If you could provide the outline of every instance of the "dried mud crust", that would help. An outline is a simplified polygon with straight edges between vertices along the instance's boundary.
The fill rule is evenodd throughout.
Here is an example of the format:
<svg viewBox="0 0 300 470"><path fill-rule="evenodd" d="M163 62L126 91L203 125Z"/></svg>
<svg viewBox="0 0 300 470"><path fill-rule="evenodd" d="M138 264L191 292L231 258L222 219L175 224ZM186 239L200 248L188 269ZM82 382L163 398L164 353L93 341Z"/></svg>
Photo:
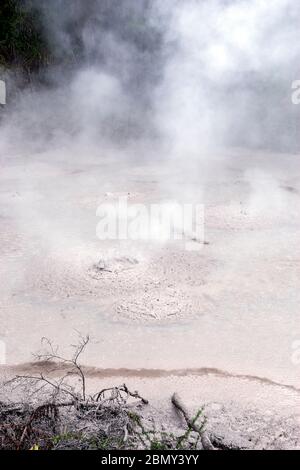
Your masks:
<svg viewBox="0 0 300 470"><path fill-rule="evenodd" d="M118 252L112 254L100 254L96 261L87 261L77 256L70 262L67 257L61 257L46 256L42 260L33 261L26 274L24 283L27 291L47 299L88 302L92 301L95 305L99 304L99 314L106 316L112 321L147 322L164 322L185 321L203 314L203 310L211 306L204 294L205 288L205 280L214 265L214 261L198 253L190 253L183 250L177 251L169 247L163 247L146 255Z"/></svg>
<svg viewBox="0 0 300 470"><path fill-rule="evenodd" d="M200 302L186 291L182 289L178 290L171 288L166 290L163 288L159 290L157 289L151 291L142 293L137 300L135 294L131 297L122 299L115 305L114 314L118 317L124 317L129 318L134 321L160 321L184 319L190 318L199 314L200 310Z"/></svg>
<svg viewBox="0 0 300 470"><path fill-rule="evenodd" d="M103 273L111 273L118 274L125 271L131 270L139 264L139 260L136 258L128 256L118 256L108 259L102 258L96 263L94 263L88 271L91 277L96 280L101 280L103 276Z"/></svg>

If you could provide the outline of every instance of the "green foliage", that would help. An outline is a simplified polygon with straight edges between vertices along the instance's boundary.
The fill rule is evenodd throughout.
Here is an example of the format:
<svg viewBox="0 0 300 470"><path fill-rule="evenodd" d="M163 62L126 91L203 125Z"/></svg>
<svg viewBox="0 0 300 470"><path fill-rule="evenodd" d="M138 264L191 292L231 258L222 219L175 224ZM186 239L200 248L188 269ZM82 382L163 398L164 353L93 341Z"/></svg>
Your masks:
<svg viewBox="0 0 300 470"><path fill-rule="evenodd" d="M53 444L56 445L60 444L62 442L71 440L76 439L80 439L81 436L78 434L70 432L64 432L66 433L59 434L52 437L52 439L51 439Z"/></svg>
<svg viewBox="0 0 300 470"><path fill-rule="evenodd" d="M155 439L151 441L150 446L150 450L168 450L168 448L166 444L163 442Z"/></svg>
<svg viewBox="0 0 300 470"><path fill-rule="evenodd" d="M1 0L0 9L0 65L5 66L14 66L22 68L28 72L36 70L50 62L50 55L49 48L42 32L42 23L40 14L33 6L30 0Z"/></svg>
<svg viewBox="0 0 300 470"><path fill-rule="evenodd" d="M189 438L192 431L192 427L189 427L184 435L178 438L178 439L176 447L178 449L184 449L184 443L188 441ZM198 422L200 418L203 414L203 408L202 408L200 409L199 409L192 421L192 426L197 425ZM205 417L198 429L199 436L200 435L204 428L206 421Z"/></svg>
<svg viewBox="0 0 300 470"><path fill-rule="evenodd" d="M196 433L190 426L182 436L176 436L170 432L166 432L158 431L154 428L150 430L146 430L139 415L133 412L127 412L128 416L137 429L133 429L134 434L142 444L143 448L151 450L176 450L197 449L201 433L203 431L206 421L205 417L203 415L203 408L200 408L192 420L192 425L197 427L198 432ZM194 444L189 443L192 432L195 435Z"/></svg>

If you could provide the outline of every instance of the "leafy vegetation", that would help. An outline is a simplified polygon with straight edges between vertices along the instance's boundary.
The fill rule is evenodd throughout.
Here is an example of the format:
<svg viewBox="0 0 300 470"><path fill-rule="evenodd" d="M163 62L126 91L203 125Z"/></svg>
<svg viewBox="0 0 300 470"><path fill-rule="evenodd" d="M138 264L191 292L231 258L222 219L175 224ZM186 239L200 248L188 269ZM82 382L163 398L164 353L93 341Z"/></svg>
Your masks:
<svg viewBox="0 0 300 470"><path fill-rule="evenodd" d="M147 13L151 0L141 0L135 4L130 0L123 0L121 6L119 0L0 0L0 66L17 67L30 73L36 71L50 64L66 67L70 66L76 68L76 64L106 63L107 39L112 31L117 41L135 48L135 52L137 64L147 60L148 54L157 56L160 46L160 29L150 24ZM94 39L90 44L86 44L84 38L89 33ZM115 57L117 63L119 57Z"/></svg>
<svg viewBox="0 0 300 470"><path fill-rule="evenodd" d="M0 66L8 66L19 67L29 73L49 63L51 56L49 47L43 33L42 21L41 16L30 0L1 0L0 9Z"/></svg>

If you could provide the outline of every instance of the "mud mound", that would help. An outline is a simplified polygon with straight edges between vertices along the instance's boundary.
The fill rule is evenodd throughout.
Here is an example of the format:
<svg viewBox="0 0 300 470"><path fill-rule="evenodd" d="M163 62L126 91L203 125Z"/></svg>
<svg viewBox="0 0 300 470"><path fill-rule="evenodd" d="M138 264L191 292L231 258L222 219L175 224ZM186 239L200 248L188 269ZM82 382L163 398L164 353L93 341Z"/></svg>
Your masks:
<svg viewBox="0 0 300 470"><path fill-rule="evenodd" d="M90 268L89 272L90 276L94 279L99 279L106 273L113 273L115 274L132 269L139 264L139 260L135 258L128 256L120 256L122 257L117 257L109 259L101 259Z"/></svg>
<svg viewBox="0 0 300 470"><path fill-rule="evenodd" d="M126 318L138 322L166 322L191 319L193 317L198 316L201 311L199 303L199 298L194 297L187 289L181 288L163 288L159 289L153 289L149 291L142 292L137 296L136 294L130 297L126 297L121 299L115 304L114 313L117 318Z"/></svg>

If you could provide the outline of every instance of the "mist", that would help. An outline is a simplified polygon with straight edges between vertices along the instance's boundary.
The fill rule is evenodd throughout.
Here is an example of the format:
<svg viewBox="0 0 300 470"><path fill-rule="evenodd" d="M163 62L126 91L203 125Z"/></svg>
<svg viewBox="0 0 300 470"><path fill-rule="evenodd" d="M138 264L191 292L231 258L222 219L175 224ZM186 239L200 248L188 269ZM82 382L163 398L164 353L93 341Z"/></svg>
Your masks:
<svg viewBox="0 0 300 470"><path fill-rule="evenodd" d="M293 82L299 79L300 35L300 3L291 0L69 0L23 0L24 10L38 12L48 56L45 64L30 71L11 65L0 70L0 80L6 80L7 104L0 111L0 336L5 345L8 365L28 363L39 346L41 337L51 337L64 348L74 343L74 331L94 335L85 358L86 364L100 370L138 370L146 384L153 370L161 370L170 388L175 384L187 394L202 390L222 401L230 379L233 395L254 403L266 391L265 381L280 384L282 394L295 393L299 376L291 359L292 347L299 339L299 258L299 213L300 179L298 125L300 107L292 103ZM99 220L104 208L114 210L122 200L133 210L144 209L154 234L161 235L160 213L151 219L151 206L165 209L165 217L179 217L186 203L203 208L202 230L185 229L179 221L177 231L183 239L169 240L168 226L162 241L147 240L148 226L141 217L140 227L131 226L132 238L101 238L103 227ZM282 405L296 409L294 395L286 397ZM116 212L118 220L128 217L127 207ZM221 371L212 386L210 369ZM254 394L248 383L249 376L257 388ZM172 370L183 371L174 379ZM270 409L279 405L269 400ZM144 239L137 238L138 228Z"/></svg>
<svg viewBox="0 0 300 470"><path fill-rule="evenodd" d="M143 152L150 153L153 146L161 159L176 155L183 159L200 156L209 149L234 146L293 152L298 148L297 129L298 107L291 105L291 82L297 79L299 50L299 27L300 7L290 0L277 0L271 3L262 0L244 1L187 1L157 2L148 0L138 3L126 0L120 3L91 0L84 3L80 1L64 2L55 0L34 2L29 4L41 10L45 33L56 61L54 66L42 71L39 78L46 86L38 86L34 84L15 99L3 132L7 139L15 141L18 134L21 143L61 145L79 139L83 145L125 146L133 142L143 144Z"/></svg>

